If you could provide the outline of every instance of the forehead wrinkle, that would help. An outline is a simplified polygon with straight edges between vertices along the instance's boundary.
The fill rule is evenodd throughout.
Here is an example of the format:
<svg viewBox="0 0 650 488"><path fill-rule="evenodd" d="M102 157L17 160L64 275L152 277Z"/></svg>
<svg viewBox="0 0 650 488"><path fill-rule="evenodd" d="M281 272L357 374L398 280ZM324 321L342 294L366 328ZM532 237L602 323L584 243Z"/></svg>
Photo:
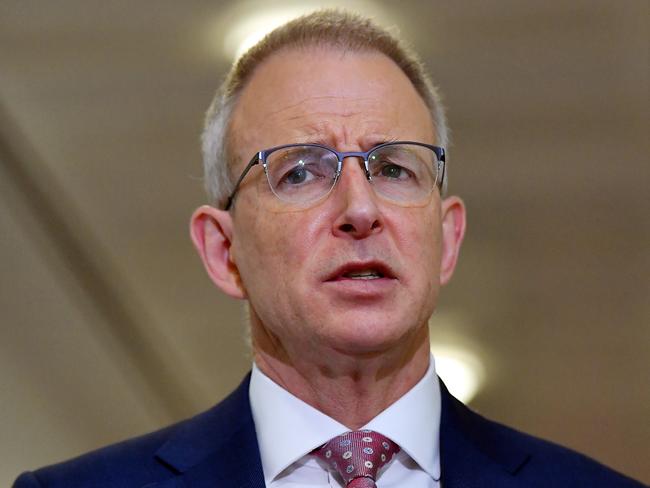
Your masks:
<svg viewBox="0 0 650 488"><path fill-rule="evenodd" d="M382 106L377 106L376 100L365 99L376 103L366 111L361 108L354 110L340 110L296 111L295 115L280 114L280 111L276 111L276 116L267 118L265 125L276 127L282 126L286 129L287 141L275 141L279 143L319 143L332 146L356 144L362 147L369 147L386 141L395 139L394 126L386 127L382 122L382 117L366 117L372 113L382 110Z"/></svg>
<svg viewBox="0 0 650 488"><path fill-rule="evenodd" d="M359 111L337 112L336 113L325 111L321 111L319 112L311 112L307 114L299 114L289 117L284 120L289 121L299 120L306 117L317 117L321 118L326 117L335 117L343 119L348 119L359 115L363 113Z"/></svg>
<svg viewBox="0 0 650 488"><path fill-rule="evenodd" d="M296 108L303 108L302 105L307 105L311 102L322 102L339 101L347 104L350 100L354 100L356 102L375 102L377 101L369 97L362 97L364 98L338 95L323 95L321 96L311 96L298 101L289 105L269 112L268 116L273 116L280 115L285 112L290 111Z"/></svg>
<svg viewBox="0 0 650 488"><path fill-rule="evenodd" d="M376 100L366 99L360 100L355 98L354 103L364 102L362 106L353 109L349 107L349 100L344 102L336 96L336 98L346 105L342 107L335 106L329 107L318 107L311 110L302 103L294 104L290 107L271 112L267 115L267 119L275 121L272 123L281 123L294 122L303 119L315 118L319 120L327 118L336 118L345 120L360 116L376 111L381 110L381 106L377 106ZM331 99L334 97L322 97Z"/></svg>
<svg viewBox="0 0 650 488"><path fill-rule="evenodd" d="M320 119L314 122L311 122L294 130L292 136L290 143L307 143L320 144L344 150L341 146L357 145L364 150L368 150L375 146L398 138L394 132L388 132L377 127L373 127L374 123L364 124L360 134L353 133L345 126L335 125L330 121Z"/></svg>

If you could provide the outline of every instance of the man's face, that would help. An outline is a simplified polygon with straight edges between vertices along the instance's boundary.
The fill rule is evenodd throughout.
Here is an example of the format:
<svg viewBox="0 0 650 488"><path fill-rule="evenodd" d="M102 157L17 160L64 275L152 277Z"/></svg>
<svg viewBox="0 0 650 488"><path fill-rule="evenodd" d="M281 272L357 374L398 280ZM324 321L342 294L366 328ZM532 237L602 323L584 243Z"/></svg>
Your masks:
<svg viewBox="0 0 650 488"><path fill-rule="evenodd" d="M427 322L435 306L441 281L442 215L446 212L436 189L427 200L410 206L398 205L376 195L360 167L360 159L345 159L341 178L329 196L306 208L294 208L278 199L270 190L261 166L255 167L244 180L231 213L232 231L228 254L242 291L250 302L254 348L289 357L316 355L334 350L344 354L375 353L399 346L414 347L427 340ZM318 142L343 151L365 151L378 144L393 140L409 140L436 144L430 113L409 80L390 59L379 53L343 53L334 49L316 48L305 50L287 50L276 53L255 70L233 114L232 145L238 165L232 171L236 177L253 154L262 149L289 143Z"/></svg>

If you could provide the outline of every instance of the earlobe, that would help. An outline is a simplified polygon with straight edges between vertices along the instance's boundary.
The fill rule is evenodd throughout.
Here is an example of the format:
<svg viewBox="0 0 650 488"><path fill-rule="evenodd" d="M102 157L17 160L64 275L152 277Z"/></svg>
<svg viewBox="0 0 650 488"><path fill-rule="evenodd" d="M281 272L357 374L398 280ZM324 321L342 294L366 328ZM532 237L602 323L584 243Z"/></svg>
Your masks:
<svg viewBox="0 0 650 488"><path fill-rule="evenodd" d="M458 258L466 227L466 216L465 205L459 197L453 196L443 200L441 210L442 222L440 282L443 286L451 280Z"/></svg>
<svg viewBox="0 0 650 488"><path fill-rule="evenodd" d="M232 297L242 299L247 297L236 265L233 259L231 246L233 239L233 225L230 213L204 204L196 210L191 217L190 228L191 237L197 251L210 278L223 292Z"/></svg>

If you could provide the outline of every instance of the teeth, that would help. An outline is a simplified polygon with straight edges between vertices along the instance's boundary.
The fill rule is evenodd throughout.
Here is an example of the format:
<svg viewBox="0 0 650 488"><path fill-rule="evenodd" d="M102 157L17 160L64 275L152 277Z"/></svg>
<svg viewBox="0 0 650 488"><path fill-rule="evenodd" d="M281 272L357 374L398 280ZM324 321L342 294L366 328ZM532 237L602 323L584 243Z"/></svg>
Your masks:
<svg viewBox="0 0 650 488"><path fill-rule="evenodd" d="M356 272L350 272L345 274L346 277L354 279L375 279L383 277L381 274L375 271L358 271Z"/></svg>

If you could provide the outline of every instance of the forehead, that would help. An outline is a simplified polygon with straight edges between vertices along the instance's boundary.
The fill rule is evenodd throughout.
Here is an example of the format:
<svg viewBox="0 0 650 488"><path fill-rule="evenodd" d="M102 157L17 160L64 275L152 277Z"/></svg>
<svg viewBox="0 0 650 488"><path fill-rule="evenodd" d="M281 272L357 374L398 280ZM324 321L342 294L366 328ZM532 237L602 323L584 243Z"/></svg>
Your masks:
<svg viewBox="0 0 650 488"><path fill-rule="evenodd" d="M391 59L379 52L345 52L328 46L298 49L285 49L274 54L257 67L243 91L233 114L231 129L231 146L238 159L248 159L254 152L277 145L296 142L321 142L337 147L364 147L394 139L406 139L434 143L434 131L430 114L424 102L408 78Z"/></svg>

